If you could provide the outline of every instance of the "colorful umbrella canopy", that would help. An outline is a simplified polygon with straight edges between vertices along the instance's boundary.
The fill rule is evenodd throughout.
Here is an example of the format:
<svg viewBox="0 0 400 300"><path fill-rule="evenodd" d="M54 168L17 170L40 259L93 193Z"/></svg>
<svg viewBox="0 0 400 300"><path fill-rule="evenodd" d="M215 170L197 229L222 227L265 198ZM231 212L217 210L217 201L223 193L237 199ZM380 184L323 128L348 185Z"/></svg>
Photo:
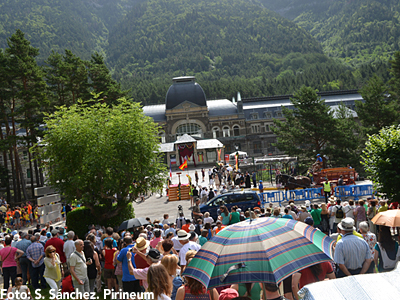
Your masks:
<svg viewBox="0 0 400 300"><path fill-rule="evenodd" d="M395 209L397 210L389 210L382 212L379 213L373 217L371 221L376 225L380 225L392 227L400 227L400 209Z"/></svg>
<svg viewBox="0 0 400 300"><path fill-rule="evenodd" d="M318 230L301 222L288 219L266 217L253 220L248 220L232 225L221 231L202 246L200 250L188 265L183 274L201 281L208 288L229 285L235 283L257 282L272 283L278 283L295 272L312 265L332 259L332 250L333 240Z"/></svg>

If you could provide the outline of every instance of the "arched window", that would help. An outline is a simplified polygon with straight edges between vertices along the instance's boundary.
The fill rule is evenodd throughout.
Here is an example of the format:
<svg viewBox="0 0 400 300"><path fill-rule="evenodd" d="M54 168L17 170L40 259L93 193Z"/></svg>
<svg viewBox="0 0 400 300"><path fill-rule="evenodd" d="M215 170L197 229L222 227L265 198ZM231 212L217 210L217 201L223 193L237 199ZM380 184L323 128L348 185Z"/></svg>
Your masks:
<svg viewBox="0 0 400 300"><path fill-rule="evenodd" d="M219 138L220 136L220 131L219 127L213 127L212 131L213 133L213 138Z"/></svg>
<svg viewBox="0 0 400 300"><path fill-rule="evenodd" d="M185 123L187 124L182 124L177 127L176 132L176 137L181 136L185 134L192 135L190 136L202 137L202 131L201 126L195 123Z"/></svg>
<svg viewBox="0 0 400 300"><path fill-rule="evenodd" d="M234 125L233 128L233 135L235 136L239 136L240 134L240 127L238 125Z"/></svg>
<svg viewBox="0 0 400 300"><path fill-rule="evenodd" d="M223 129L223 137L230 137L230 130L229 126L224 126Z"/></svg>

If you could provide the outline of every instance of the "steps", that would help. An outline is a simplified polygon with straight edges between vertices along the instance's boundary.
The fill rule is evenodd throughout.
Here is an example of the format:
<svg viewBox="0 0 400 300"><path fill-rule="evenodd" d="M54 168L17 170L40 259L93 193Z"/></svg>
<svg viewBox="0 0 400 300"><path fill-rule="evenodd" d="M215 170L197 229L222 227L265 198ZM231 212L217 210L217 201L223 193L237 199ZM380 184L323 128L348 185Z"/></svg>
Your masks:
<svg viewBox="0 0 400 300"><path fill-rule="evenodd" d="M180 189L181 196L179 200L178 190L179 191L178 185L170 185L169 188L169 201L189 200L190 200L190 196L189 194L190 190L190 186L187 184L181 184Z"/></svg>

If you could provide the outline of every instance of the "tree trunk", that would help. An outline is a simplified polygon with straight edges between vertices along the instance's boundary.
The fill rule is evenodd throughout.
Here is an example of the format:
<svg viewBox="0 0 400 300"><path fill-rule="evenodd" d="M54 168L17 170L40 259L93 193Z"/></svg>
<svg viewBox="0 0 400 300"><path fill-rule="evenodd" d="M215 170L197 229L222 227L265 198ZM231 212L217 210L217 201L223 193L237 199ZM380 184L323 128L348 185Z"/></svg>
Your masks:
<svg viewBox="0 0 400 300"><path fill-rule="evenodd" d="M31 191L32 199L34 196L34 182L33 178L34 178L33 174L32 159L31 154L29 150L30 146L29 139L27 140L28 152L29 165L30 171L30 177Z"/></svg>
<svg viewBox="0 0 400 300"><path fill-rule="evenodd" d="M8 176L8 167L7 156L7 152L5 149L3 152L3 164L6 171L7 169L6 190L6 194L7 202L10 203L11 197L10 182ZM4 131L0 130L0 137L2 141L4 141L4 137L3 132Z"/></svg>

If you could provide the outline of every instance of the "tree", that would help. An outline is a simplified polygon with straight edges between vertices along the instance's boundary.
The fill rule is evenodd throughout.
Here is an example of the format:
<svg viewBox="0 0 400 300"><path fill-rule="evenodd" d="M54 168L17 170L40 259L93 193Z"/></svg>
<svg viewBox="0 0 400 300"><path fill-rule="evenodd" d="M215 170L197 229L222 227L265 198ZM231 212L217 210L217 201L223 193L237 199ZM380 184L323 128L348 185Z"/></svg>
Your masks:
<svg viewBox="0 0 400 300"><path fill-rule="evenodd" d="M399 184L400 178L400 125L383 128L376 134L370 136L362 155L362 163L378 191L386 195L387 198L393 201L400 201L400 188Z"/></svg>
<svg viewBox="0 0 400 300"><path fill-rule="evenodd" d="M152 119L144 115L139 105L122 99L112 107L95 99L96 103L78 103L69 107L64 106L45 119L47 130L43 140L42 146L37 145L32 151L38 152L43 160L47 171L49 184L55 187L70 201L76 199L93 213L96 206L96 215L100 219L99 223L120 213L132 199L149 190L159 190L164 182L164 173L166 169L161 160L159 149L158 129Z"/></svg>
<svg viewBox="0 0 400 300"><path fill-rule="evenodd" d="M396 123L400 117L399 107L398 103L390 98L387 92L387 87L381 78L376 75L370 79L366 85L361 88L360 93L362 95L364 102L358 101L356 103L356 110L360 121L366 134L377 134L382 127L389 126Z"/></svg>
<svg viewBox="0 0 400 300"><path fill-rule="evenodd" d="M31 46L29 41L24 36L23 31L17 30L7 41L9 47L0 53L0 62L2 67L0 69L0 123L5 130L1 131L0 135L4 159L4 167L11 170L15 201L21 202L21 191L25 200L29 199L26 189L25 177L23 172L21 160L18 149L24 144L28 147L37 142L37 138L39 134L37 129L41 121L42 116L40 110L47 106L46 95L46 84L43 78L42 68L37 65L36 58L39 54L39 50ZM36 185L41 185L39 173L37 165L33 166L29 156L29 168L31 171L31 187L33 196L34 187L33 174L36 174ZM21 135L20 129L25 130L26 135ZM11 168L7 166L9 160ZM8 153L5 151L8 146Z"/></svg>
<svg viewBox="0 0 400 300"><path fill-rule="evenodd" d="M333 155L332 146L329 142L333 137L336 124L329 107L320 98L314 89L303 86L299 91L295 93L291 99L293 109L282 107L283 114L286 120L282 121L275 119L272 130L277 136L277 142L274 146L278 147L281 151L285 151L289 156L297 156L310 161L314 159L316 154L322 152L328 155Z"/></svg>
<svg viewBox="0 0 400 300"><path fill-rule="evenodd" d="M389 80L390 86L390 93L392 98L393 98L398 102L400 102L400 51L396 51L394 55L394 59L390 61L391 65L390 73L391 77L390 82Z"/></svg>
<svg viewBox="0 0 400 300"><path fill-rule="evenodd" d="M102 92L101 97L105 103L112 104L117 103L118 98L126 97L129 91L125 91L121 90L120 84L113 80L109 71L107 67L104 62L104 58L96 52L92 55L91 59L88 63L88 69L89 75L91 82L90 87L91 85L92 92L97 93L95 94Z"/></svg>

